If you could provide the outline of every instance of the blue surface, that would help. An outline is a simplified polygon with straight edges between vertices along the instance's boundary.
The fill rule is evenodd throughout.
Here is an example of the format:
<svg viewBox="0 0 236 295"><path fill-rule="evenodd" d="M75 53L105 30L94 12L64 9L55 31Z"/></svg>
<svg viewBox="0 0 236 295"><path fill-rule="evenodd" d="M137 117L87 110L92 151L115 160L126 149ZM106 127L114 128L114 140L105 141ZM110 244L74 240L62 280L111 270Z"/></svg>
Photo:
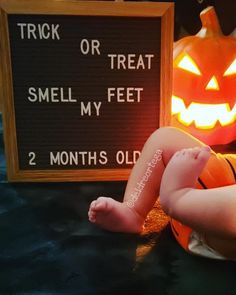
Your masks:
<svg viewBox="0 0 236 295"><path fill-rule="evenodd" d="M21 294L34 295L75 294L88 295L99 294L104 295L133 294L137 295L162 294L170 295L195 294L213 295L220 294L236 294L236 285L235 281L236 263L230 262L223 262L191 256L183 251L173 238L168 226L161 233L153 232L143 236L109 233L99 229L88 222L87 217L88 207L91 201L100 195L114 196L117 200L121 200L125 187L125 182L63 183L42 183L38 184L30 183L13 184L6 181L6 169L3 149L2 128L0 123L0 170L1 174L0 193L0 294ZM149 248L149 252L140 257L136 254L136 247Z"/></svg>

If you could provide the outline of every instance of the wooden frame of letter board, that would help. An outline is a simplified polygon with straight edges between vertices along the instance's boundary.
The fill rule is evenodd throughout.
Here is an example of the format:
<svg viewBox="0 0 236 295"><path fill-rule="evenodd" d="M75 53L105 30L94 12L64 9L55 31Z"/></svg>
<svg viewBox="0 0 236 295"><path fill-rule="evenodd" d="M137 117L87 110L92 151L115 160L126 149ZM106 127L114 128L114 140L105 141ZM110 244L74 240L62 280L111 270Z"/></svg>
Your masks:
<svg viewBox="0 0 236 295"><path fill-rule="evenodd" d="M83 1L63 0L59 1L53 0L46 0L42 1L32 0L0 0L0 35L1 39L0 54L1 65L2 87L0 95L3 99L3 121L6 161L7 161L7 175L9 181L19 182L30 181L37 182L48 181L99 181L122 180L127 180L131 169L88 169L78 170L74 169L68 170L20 170L19 168L15 118L11 58L7 15L12 14L69 15L94 16L109 16L142 17L161 17L161 34L160 91L160 104L161 110L159 126L169 125L171 104L172 78L172 57L173 35L173 27L174 3L135 2Z"/></svg>

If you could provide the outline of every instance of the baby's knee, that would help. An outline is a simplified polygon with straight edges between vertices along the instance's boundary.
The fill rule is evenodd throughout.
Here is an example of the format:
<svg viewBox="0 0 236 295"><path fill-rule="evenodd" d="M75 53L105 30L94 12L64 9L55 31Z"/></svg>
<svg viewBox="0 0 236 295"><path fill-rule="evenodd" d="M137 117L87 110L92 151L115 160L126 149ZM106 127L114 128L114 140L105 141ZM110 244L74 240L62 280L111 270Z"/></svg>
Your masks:
<svg viewBox="0 0 236 295"><path fill-rule="evenodd" d="M236 239L236 213L235 215L236 209L236 203L235 206L232 206L232 209L228 210L232 212L227 212L224 219L225 229L230 236L234 239Z"/></svg>
<svg viewBox="0 0 236 295"><path fill-rule="evenodd" d="M229 221L231 222L229 222L227 227L229 232L233 239L236 239L236 217L235 217L231 220Z"/></svg>
<svg viewBox="0 0 236 295"><path fill-rule="evenodd" d="M149 144L154 145L158 145L158 146L162 144L162 143L166 141L174 135L175 135L179 132L182 132L178 128L169 126L165 126L157 129L150 135L146 143Z"/></svg>

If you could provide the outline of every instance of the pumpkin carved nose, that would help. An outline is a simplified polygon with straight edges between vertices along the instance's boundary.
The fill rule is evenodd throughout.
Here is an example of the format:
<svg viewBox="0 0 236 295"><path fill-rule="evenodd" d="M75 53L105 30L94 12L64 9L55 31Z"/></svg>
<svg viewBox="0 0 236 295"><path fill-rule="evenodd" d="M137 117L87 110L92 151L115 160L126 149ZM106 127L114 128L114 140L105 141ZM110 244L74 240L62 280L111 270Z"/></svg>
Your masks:
<svg viewBox="0 0 236 295"><path fill-rule="evenodd" d="M217 80L215 76L212 76L212 77L208 83L206 87L206 90L219 90L219 85Z"/></svg>

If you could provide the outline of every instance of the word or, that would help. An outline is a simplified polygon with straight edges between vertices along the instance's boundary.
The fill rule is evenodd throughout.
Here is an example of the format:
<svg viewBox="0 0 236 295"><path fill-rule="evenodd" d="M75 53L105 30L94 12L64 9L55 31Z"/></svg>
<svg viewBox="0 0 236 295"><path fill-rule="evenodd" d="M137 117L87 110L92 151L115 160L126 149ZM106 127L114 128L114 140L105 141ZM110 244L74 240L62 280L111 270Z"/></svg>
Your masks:
<svg viewBox="0 0 236 295"><path fill-rule="evenodd" d="M82 53L83 54L85 55L90 54L95 55L95 54L99 55L101 54L99 49L100 45L100 44L99 40L94 39L90 40L86 39L82 39L80 43L80 49Z"/></svg>
<svg viewBox="0 0 236 295"><path fill-rule="evenodd" d="M147 163L147 167L148 166L143 176L140 181L136 183L136 186L133 193L131 195L131 199L126 202L127 206L129 207L133 207L135 202L137 201L143 190L145 186L153 171L153 168L155 168L156 164L162 160L162 151L158 149L154 154L154 155L151 161Z"/></svg>
<svg viewBox="0 0 236 295"><path fill-rule="evenodd" d="M60 24L51 24L45 23L41 24L25 23L17 23L17 26L20 27L20 35L21 39L47 39L60 40L59 31L58 33L59 25Z"/></svg>

